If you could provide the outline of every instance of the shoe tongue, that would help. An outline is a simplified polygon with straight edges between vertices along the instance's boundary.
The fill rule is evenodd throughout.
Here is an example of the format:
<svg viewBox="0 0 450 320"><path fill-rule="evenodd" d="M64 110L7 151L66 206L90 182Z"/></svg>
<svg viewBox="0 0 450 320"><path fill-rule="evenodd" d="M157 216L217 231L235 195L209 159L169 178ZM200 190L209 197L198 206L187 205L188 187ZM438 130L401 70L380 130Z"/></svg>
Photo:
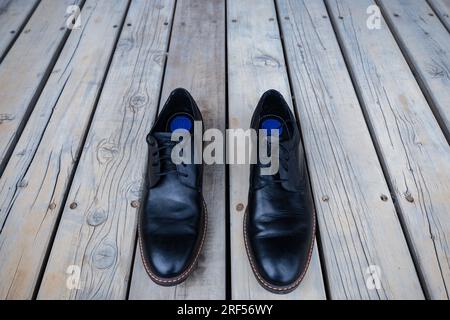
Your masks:
<svg viewBox="0 0 450 320"><path fill-rule="evenodd" d="M278 145L278 151L279 169L277 173L273 175L269 175L265 176L266 181L267 180L276 180L280 179L286 175L282 174L281 175L281 171L284 171L283 165L285 165L284 160L281 159L285 159L287 150L290 150L292 145L290 140L285 138L286 137L279 137ZM267 156L271 156L271 143L275 137L273 136L265 136L264 139L265 144L266 142L267 148ZM270 163L266 165L262 165L262 167L268 167L272 164Z"/></svg>
<svg viewBox="0 0 450 320"><path fill-rule="evenodd" d="M291 148L291 141L288 139L284 137L277 137L277 138L274 136L266 136L262 139L264 139L264 143L266 143L268 155L270 155L271 149L271 144L273 144L275 139L279 138L278 142L278 145L279 153L285 152L285 150L290 150ZM280 147L283 146L284 148Z"/></svg>
<svg viewBox="0 0 450 320"><path fill-rule="evenodd" d="M160 154L159 157L165 160L161 160L160 165L160 171L163 172L167 172L175 169L175 166L171 160L171 158L172 148L166 147L168 148L162 148L161 150L161 147L171 141L171 136L172 136L170 132L157 132L152 134L152 135L156 140L158 144ZM172 175L167 175L166 178L170 176Z"/></svg>

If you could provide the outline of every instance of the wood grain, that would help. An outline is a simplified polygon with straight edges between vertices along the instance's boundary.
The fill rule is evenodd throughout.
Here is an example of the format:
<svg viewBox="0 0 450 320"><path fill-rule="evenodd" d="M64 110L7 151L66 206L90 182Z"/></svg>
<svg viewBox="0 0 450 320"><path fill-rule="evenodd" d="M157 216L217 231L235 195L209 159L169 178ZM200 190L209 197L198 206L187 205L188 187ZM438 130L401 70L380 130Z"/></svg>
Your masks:
<svg viewBox="0 0 450 320"><path fill-rule="evenodd" d="M450 209L450 148L413 75L385 22L381 20L382 28L378 30L371 30L367 28L366 8L375 3L371 0L361 0L356 3L349 0L337 1L327 0L359 94L386 169L392 190L396 198L409 242L424 281L423 285L431 299L449 299L447 288L450 284L450 220L448 216Z"/></svg>
<svg viewBox="0 0 450 320"><path fill-rule="evenodd" d="M423 295L413 263L374 147L362 112L324 4L321 0L305 1L279 0L278 5L290 73L306 147L319 223L321 239L330 295L332 299L421 299ZM380 277L381 285L377 291L366 285L369 280L371 267L380 269L376 276Z"/></svg>
<svg viewBox="0 0 450 320"><path fill-rule="evenodd" d="M178 0L172 33L160 107L164 104L171 91L178 87L184 87L191 92L201 110L206 130L212 128L218 129L225 133L226 118L225 91L225 0L211 0L206 2L202 0ZM204 179L203 184L204 196L208 212L208 230L204 248L196 270L185 282L175 287L161 287L152 282L144 269L138 247L136 256L130 291L129 299L158 299L162 300L173 299L181 300L194 299L225 299L226 267L225 207L225 165L210 165L204 165Z"/></svg>
<svg viewBox="0 0 450 320"><path fill-rule="evenodd" d="M66 28L66 9L68 5L84 3L84 0L43 0L37 8L25 28L31 32L21 34L0 65L0 175L3 170L10 153L19 137L28 115L31 111L57 58L69 32Z"/></svg>
<svg viewBox="0 0 450 320"><path fill-rule="evenodd" d="M445 25L448 31L450 32L450 0L428 0L428 3L433 9L439 17L444 25Z"/></svg>
<svg viewBox="0 0 450 320"><path fill-rule="evenodd" d="M156 114L164 67L174 6L174 1L160 0L133 0L131 4L126 19L86 142L68 197L37 299L126 299L135 246L137 215L139 202L142 192L145 168L147 163L147 148L145 139ZM80 277L77 286L65 286L69 275L65 273L71 265L79 267Z"/></svg>
<svg viewBox="0 0 450 320"><path fill-rule="evenodd" d="M19 33L21 32L22 28L36 7L40 0L0 0L0 63Z"/></svg>
<svg viewBox="0 0 450 320"><path fill-rule="evenodd" d="M12 158L5 171L0 184L2 211L6 211L7 219L0 236L0 297L10 299L27 299L32 297L43 265L64 200L85 137L118 35L118 29L113 25L120 25L125 15L128 3L121 0L87 0L86 5L82 12L84 18L82 29L74 31L69 38L65 47L29 120Z"/></svg>
<svg viewBox="0 0 450 320"><path fill-rule="evenodd" d="M431 7L424 0L376 0L380 6L388 23L419 82L419 84L430 102L431 106L443 129L448 141L450 141L450 91L450 35L440 20L434 13Z"/></svg>
<svg viewBox="0 0 450 320"><path fill-rule="evenodd" d="M247 1L229 0L227 6L228 36L228 72L229 94L229 125L232 129L237 128L248 129L253 112L262 94L269 89L276 89L282 93L290 105L292 105L291 96L274 3L269 0L255 0ZM230 165L231 265L231 286L233 299L325 299L325 293L318 253L316 245L310 267L301 285L294 291L287 295L278 295L268 292L259 285L250 266L245 249L243 234L243 219L248 196L249 178L249 165Z"/></svg>

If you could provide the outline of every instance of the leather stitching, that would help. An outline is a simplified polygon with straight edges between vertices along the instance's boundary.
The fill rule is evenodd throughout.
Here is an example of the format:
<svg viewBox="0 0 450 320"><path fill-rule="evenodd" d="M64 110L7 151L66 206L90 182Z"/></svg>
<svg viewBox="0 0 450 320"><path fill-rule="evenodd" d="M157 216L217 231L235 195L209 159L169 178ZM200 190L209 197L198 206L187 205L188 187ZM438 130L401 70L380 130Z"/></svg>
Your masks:
<svg viewBox="0 0 450 320"><path fill-rule="evenodd" d="M244 241L247 253L253 272L257 278L260 283L264 286L272 290L277 291L283 292L292 290L296 288L301 282L306 274L306 273L309 268L315 242L316 224L316 215L314 210L313 217L313 236L312 243L310 248L306 265L304 270L297 280L291 285L287 287L276 287L270 284L263 279L256 267L253 257L251 250L250 252L247 236L247 229L248 211L246 209L244 219Z"/></svg>
<svg viewBox="0 0 450 320"><path fill-rule="evenodd" d="M202 199L203 204L204 220L204 228L203 232L202 239L197 249L197 252L195 257L188 269L179 276L175 278L171 279L162 279L152 273L151 268L148 264L146 259L144 258L143 249L142 234L141 227L138 228L139 236L140 252L142 261L148 275L156 282L169 284L176 284L186 279L190 274L195 266L197 262L203 247L204 242L206 238L207 231L208 217L206 205L204 199Z"/></svg>

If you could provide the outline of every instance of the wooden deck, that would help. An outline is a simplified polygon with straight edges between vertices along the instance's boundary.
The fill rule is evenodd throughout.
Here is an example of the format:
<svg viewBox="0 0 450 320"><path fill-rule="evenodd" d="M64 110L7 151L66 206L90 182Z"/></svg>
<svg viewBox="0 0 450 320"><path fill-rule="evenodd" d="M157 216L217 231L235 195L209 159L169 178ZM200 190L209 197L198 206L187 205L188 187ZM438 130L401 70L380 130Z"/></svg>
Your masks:
<svg viewBox="0 0 450 320"><path fill-rule="evenodd" d="M0 299L449 299L450 293L450 0L47 0L0 0ZM310 269L300 288L287 295L274 295L262 289L253 276L244 248L242 226L248 191L248 165L207 165L204 178L205 197L210 215L207 241L196 272L183 284L170 288L157 287L146 274L136 247L136 227L143 187L147 153L145 138L168 94L177 86L189 89L201 108L207 128L248 128L252 113L262 93L271 87L282 92L296 113L302 132L317 214L319 231ZM71 4L81 7L80 28L71 30L66 27Z"/></svg>

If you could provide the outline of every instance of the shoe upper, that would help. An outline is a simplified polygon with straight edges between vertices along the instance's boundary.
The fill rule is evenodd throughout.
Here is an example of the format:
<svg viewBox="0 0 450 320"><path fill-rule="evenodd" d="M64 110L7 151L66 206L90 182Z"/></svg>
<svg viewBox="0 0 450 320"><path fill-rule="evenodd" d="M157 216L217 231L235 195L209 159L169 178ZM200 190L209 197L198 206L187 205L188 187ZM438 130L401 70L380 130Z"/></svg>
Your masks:
<svg viewBox="0 0 450 320"><path fill-rule="evenodd" d="M264 119L278 119L280 124L279 147L279 171L274 175L266 176L261 173L261 168L266 167L258 160L257 164L251 166L249 197L248 204L248 220L246 228L250 248L258 273L270 284L281 287L289 286L301 278L308 265L314 234L314 211L306 165L298 127L293 115L281 94L271 89L263 95L255 111L252 121L251 127L256 130L260 129ZM271 137L267 136L263 139L259 138L258 145L264 143L270 144L266 149L270 150Z"/></svg>
<svg viewBox="0 0 450 320"><path fill-rule="evenodd" d="M194 163L193 157L191 163L176 164L172 161L171 154L177 142L172 141L171 120L178 115L182 115L184 119L190 119L194 121L202 121L200 112L193 99L185 89L178 89L172 92L147 138L149 150L149 156L147 180L147 190L144 208L140 217L140 228L141 242L144 258L154 274L158 277L164 279L177 277L185 271L192 262L201 237L203 208L202 187L202 165ZM192 157L195 151L193 136L190 140Z"/></svg>

